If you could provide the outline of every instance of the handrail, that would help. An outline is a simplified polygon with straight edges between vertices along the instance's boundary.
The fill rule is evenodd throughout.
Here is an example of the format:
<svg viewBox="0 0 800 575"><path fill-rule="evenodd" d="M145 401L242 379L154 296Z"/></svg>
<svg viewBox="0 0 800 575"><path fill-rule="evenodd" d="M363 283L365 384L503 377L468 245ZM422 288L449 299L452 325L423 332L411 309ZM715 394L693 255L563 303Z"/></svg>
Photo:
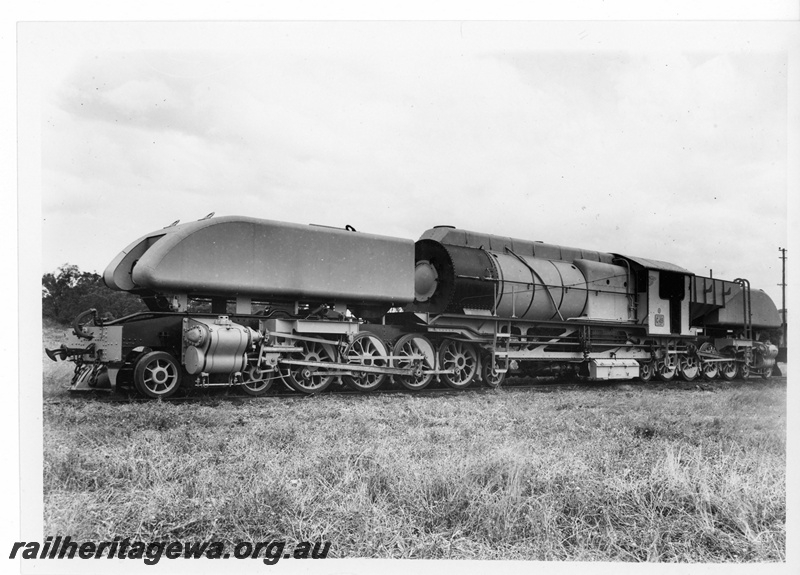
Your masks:
<svg viewBox="0 0 800 575"><path fill-rule="evenodd" d="M745 339L752 339L752 320L751 297L750 281L743 278L738 278L733 281L740 285L743 291L743 325Z"/></svg>

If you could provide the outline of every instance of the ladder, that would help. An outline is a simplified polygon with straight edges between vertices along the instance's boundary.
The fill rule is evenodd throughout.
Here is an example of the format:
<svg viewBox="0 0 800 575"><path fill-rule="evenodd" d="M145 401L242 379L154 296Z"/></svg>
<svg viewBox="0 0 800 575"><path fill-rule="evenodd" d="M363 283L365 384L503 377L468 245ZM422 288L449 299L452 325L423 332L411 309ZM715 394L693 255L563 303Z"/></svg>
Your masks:
<svg viewBox="0 0 800 575"><path fill-rule="evenodd" d="M507 332L503 333L498 330L500 321L495 323L495 327L493 335L493 341L491 359L493 366L497 365L497 373L507 373L510 365L510 358L509 360L511 337L511 323L510 319L507 323ZM503 350L498 351L498 340L505 340L505 346ZM496 363L497 356L505 359L502 367Z"/></svg>

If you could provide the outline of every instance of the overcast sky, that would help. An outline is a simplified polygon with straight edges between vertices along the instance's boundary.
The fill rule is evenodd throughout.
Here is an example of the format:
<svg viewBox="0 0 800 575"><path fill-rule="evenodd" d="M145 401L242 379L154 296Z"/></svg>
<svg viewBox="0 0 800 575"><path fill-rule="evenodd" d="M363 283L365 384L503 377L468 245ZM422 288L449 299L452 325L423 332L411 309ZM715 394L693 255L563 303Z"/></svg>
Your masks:
<svg viewBox="0 0 800 575"><path fill-rule="evenodd" d="M353 227L361 231L415 239L432 225L447 224L472 230L669 261L699 274L731 279L744 276L780 303L780 246L786 247L788 102L786 40L780 25L439 23L279 24L154 24L36 25L20 31L38 39L27 72L36 74L41 96L41 175L42 273L68 262L99 274L118 252L139 236L174 222L200 219L210 213Z"/></svg>

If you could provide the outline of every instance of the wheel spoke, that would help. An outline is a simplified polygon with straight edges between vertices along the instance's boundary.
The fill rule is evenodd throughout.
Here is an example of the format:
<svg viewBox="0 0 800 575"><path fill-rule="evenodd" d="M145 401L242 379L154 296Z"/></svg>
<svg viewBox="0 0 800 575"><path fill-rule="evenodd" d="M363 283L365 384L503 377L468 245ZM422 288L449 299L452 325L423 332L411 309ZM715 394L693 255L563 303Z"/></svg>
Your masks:
<svg viewBox="0 0 800 575"><path fill-rule="evenodd" d="M703 378L707 380L712 380L719 376L720 366L718 362L704 361L702 358L700 364ZM703 353L711 353L716 354L716 350L709 342L705 342L700 346L699 351Z"/></svg>
<svg viewBox="0 0 800 575"><path fill-rule="evenodd" d="M675 365L671 365L664 360L660 360L657 364L657 374L660 380L665 381L671 381L675 376L677 369Z"/></svg>
<svg viewBox="0 0 800 575"><path fill-rule="evenodd" d="M375 335L364 330L356 336L344 353L347 363L378 367L387 366L387 360L382 358L388 355L387 348L383 342ZM371 391L380 387L386 381L386 374L378 373L357 373L343 376L343 381L350 387L359 391Z"/></svg>
<svg viewBox="0 0 800 575"><path fill-rule="evenodd" d="M179 364L170 354L161 351L145 353L136 363L134 369L134 384L139 392L151 398L168 397L175 393L180 386L182 373Z"/></svg>
<svg viewBox="0 0 800 575"><path fill-rule="evenodd" d="M247 394L253 396L260 396L266 393L271 387L274 380L279 377L278 371L267 371L261 370L256 364L252 364L247 367L243 373L244 384L240 388Z"/></svg>
<svg viewBox="0 0 800 575"><path fill-rule="evenodd" d="M394 376L406 388L412 390L420 390L427 386L433 378L433 374L420 373L425 370L433 370L435 363L435 355L432 343L422 335L414 334L406 334L397 341L393 349L393 354L397 356L424 356L420 365L415 366L412 360L396 359L395 367L417 369L421 372L408 376Z"/></svg>
<svg viewBox="0 0 800 575"><path fill-rule="evenodd" d="M735 379L739 373L739 368L735 359L731 358L730 360L723 362L719 364L719 371L723 378L727 381L731 381Z"/></svg>
<svg viewBox="0 0 800 575"><path fill-rule="evenodd" d="M459 389L469 386L477 373L478 361L477 353L472 345L468 343L451 340L445 340L440 350L440 360L441 368L445 370L453 370L453 373L447 373L443 376L446 383L452 387Z"/></svg>
<svg viewBox="0 0 800 575"><path fill-rule="evenodd" d="M694 355L684 355L680 357L678 365L680 376L686 381L692 381L696 379L700 372L699 362Z"/></svg>
<svg viewBox="0 0 800 575"><path fill-rule="evenodd" d="M320 392L327 388L333 380L333 376L328 374L326 368L314 366L290 366L286 379L292 388L303 393L311 394ZM334 352L332 344L324 344L320 342L300 341L296 344L303 348L303 352L294 353L291 358L303 361L318 362L334 362Z"/></svg>
<svg viewBox="0 0 800 575"><path fill-rule="evenodd" d="M640 361L640 381L647 382L651 381L654 376L655 372L655 367L654 362L649 360L647 361Z"/></svg>
<svg viewBox="0 0 800 575"><path fill-rule="evenodd" d="M506 377L506 373L498 371L498 366L491 353L484 355L482 363L483 367L483 380L486 385L493 388L496 388L500 386Z"/></svg>

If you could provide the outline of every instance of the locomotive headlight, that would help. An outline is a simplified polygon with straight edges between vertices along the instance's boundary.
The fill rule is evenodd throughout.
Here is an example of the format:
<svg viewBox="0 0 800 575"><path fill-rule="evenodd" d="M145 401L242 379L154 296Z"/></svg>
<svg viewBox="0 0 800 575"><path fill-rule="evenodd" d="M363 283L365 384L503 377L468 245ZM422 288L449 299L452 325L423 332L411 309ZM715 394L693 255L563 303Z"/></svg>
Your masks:
<svg viewBox="0 0 800 575"><path fill-rule="evenodd" d="M428 260L421 260L416 263L415 272L415 300L421 302L428 301L436 291L438 284L438 274L434 266Z"/></svg>

